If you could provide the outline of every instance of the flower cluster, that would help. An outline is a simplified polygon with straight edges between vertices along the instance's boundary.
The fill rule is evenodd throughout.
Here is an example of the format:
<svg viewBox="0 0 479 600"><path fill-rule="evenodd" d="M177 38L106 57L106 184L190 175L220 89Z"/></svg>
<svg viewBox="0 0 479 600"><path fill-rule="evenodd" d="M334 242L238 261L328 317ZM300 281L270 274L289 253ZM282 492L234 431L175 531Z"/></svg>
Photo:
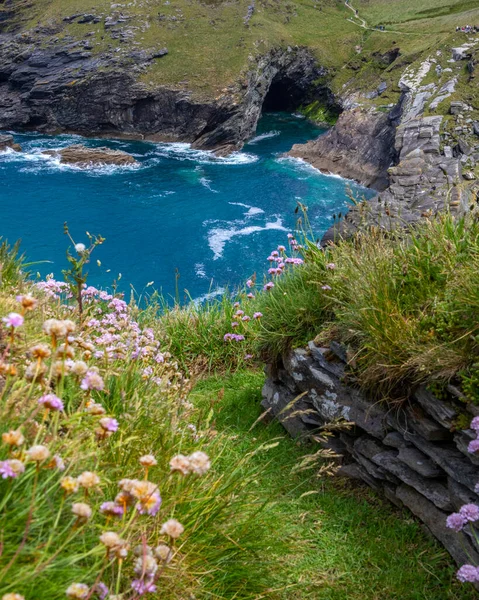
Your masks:
<svg viewBox="0 0 479 600"><path fill-rule="evenodd" d="M458 533L468 528L477 541L477 536L474 526L479 520L479 506L473 503L469 503L462 506L459 511L448 516L446 520L446 526ZM457 573L457 577L460 582L479 582L479 567L468 564L461 566ZM479 449L479 417L474 417L471 422L470 427L476 434L476 438L470 442L468 449L470 453L476 453ZM475 492L479 494L479 483L475 484Z"/></svg>

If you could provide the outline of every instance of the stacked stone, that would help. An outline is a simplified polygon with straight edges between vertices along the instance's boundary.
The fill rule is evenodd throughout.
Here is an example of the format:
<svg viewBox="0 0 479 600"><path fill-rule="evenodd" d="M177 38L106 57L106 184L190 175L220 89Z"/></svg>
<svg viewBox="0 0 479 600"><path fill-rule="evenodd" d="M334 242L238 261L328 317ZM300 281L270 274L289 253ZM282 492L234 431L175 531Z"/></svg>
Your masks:
<svg viewBox="0 0 479 600"><path fill-rule="evenodd" d="M327 349L310 342L307 349L297 349L285 356L280 366L267 366L268 377L263 390L263 406L272 417L276 417L292 436L306 438L325 425L340 419L355 423L347 432L341 431L326 444L341 456L339 474L359 479L385 496L396 505L407 507L445 547L458 564L468 563L479 564L479 549L471 532L466 530L467 536L459 535L446 527L446 516L468 502L479 504L479 498L474 489L479 480L479 459L467 451L468 444L476 435L470 430L457 429L458 418L466 414L471 419L479 410L460 401L461 392L450 386L454 400L445 401L436 397L424 387L419 387L405 404L392 406L372 400L347 381L347 355L344 347L333 341Z"/></svg>

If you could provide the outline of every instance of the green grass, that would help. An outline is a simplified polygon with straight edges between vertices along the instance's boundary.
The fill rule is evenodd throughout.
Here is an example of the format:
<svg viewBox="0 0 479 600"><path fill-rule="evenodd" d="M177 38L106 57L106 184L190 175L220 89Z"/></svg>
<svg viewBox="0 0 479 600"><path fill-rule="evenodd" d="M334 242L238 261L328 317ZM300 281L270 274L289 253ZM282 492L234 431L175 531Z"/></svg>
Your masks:
<svg viewBox="0 0 479 600"><path fill-rule="evenodd" d="M279 600L376 600L384 598L391 600L463 600L475 597L473 591L455 582L450 560L438 544L425 536L419 525L407 513L394 508L365 487L317 476L317 466L309 471L291 473L305 455L315 451L315 447L301 447L288 438L279 425L258 423L260 394L263 378L261 373L246 371L224 377L210 378L197 383L190 398L198 406L214 406L214 427L231 440L219 465L228 466L239 461L259 444L279 443L267 452L254 455L258 470L256 486L271 503L264 508L262 527L272 535L271 546L263 551L270 562L268 569L273 589L261 597Z"/></svg>
<svg viewBox="0 0 479 600"><path fill-rule="evenodd" d="M479 353L478 336L478 308L479 224L475 218L457 219L444 215L434 220L426 220L410 231L406 238L400 231L388 237L376 231L362 232L353 239L330 247L324 252L310 243L305 254L306 264L278 281L271 293L261 296L258 309L265 314L256 338L261 353L273 359L289 349L317 336L326 343L331 336L349 345L353 359L352 367L362 385L383 397L397 392L404 395L410 386L435 381L445 383L475 371ZM327 267L332 262L333 270Z"/></svg>

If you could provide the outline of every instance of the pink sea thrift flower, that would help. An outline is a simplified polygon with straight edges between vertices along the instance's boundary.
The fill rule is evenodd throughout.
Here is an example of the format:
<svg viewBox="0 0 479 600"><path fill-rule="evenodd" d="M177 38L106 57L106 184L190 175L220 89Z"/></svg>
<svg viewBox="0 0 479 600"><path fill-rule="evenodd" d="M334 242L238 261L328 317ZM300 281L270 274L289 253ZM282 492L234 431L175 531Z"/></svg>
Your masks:
<svg viewBox="0 0 479 600"><path fill-rule="evenodd" d="M479 581L479 569L471 565L466 564L459 569L456 574L458 580L464 583L467 582L475 582Z"/></svg>
<svg viewBox="0 0 479 600"><path fill-rule="evenodd" d="M131 588L140 596L141 596L147 593L151 593L155 592L157 588L151 579L144 580L140 579L136 579L132 581Z"/></svg>
<svg viewBox="0 0 479 600"><path fill-rule="evenodd" d="M471 503L462 506L459 511L459 514L463 516L467 521L474 522L479 520L479 506Z"/></svg>
<svg viewBox="0 0 479 600"><path fill-rule="evenodd" d="M468 446L468 452L473 453L479 451L479 439L475 439L470 442Z"/></svg>
<svg viewBox="0 0 479 600"><path fill-rule="evenodd" d="M330 270L334 270L336 267L335 263L329 263L327 264L326 265L326 269Z"/></svg>
<svg viewBox="0 0 479 600"><path fill-rule="evenodd" d="M464 526L467 522L465 516L459 513L453 513L447 517L446 522L446 526L451 529L457 532L461 531Z"/></svg>
<svg viewBox="0 0 479 600"><path fill-rule="evenodd" d="M94 585L92 589L95 595L101 600L105 600L109 593L109 590L107 586L103 582L99 582Z"/></svg>
<svg viewBox="0 0 479 600"><path fill-rule="evenodd" d="M254 283L252 279L248 279L246 283L246 285L249 289L250 288L254 287Z"/></svg>
<svg viewBox="0 0 479 600"><path fill-rule="evenodd" d="M8 327L15 328L22 326L24 322L24 317L18 313L12 312L7 316L2 318L2 320Z"/></svg>
<svg viewBox="0 0 479 600"><path fill-rule="evenodd" d="M469 427L477 432L479 432L479 416L477 416L473 418Z"/></svg>
<svg viewBox="0 0 479 600"><path fill-rule="evenodd" d="M54 394L50 393L44 395L39 398L38 403L51 410L60 411L64 411L64 406L63 401Z"/></svg>
<svg viewBox="0 0 479 600"><path fill-rule="evenodd" d="M326 291L330 291L332 288L328 285L327 284L322 286L321 285L321 289L325 290Z"/></svg>
<svg viewBox="0 0 479 600"><path fill-rule="evenodd" d="M263 288L264 291L267 291L273 288L274 287L274 283L272 282L268 282Z"/></svg>
<svg viewBox="0 0 479 600"><path fill-rule="evenodd" d="M89 370L86 374L84 378L81 383L81 389L85 390L96 390L100 391L104 389L104 382L101 376L95 371Z"/></svg>
<svg viewBox="0 0 479 600"><path fill-rule="evenodd" d="M4 461L0 461L0 476L4 479L10 478L14 478L18 475L17 474L12 468L10 465L8 460Z"/></svg>
<svg viewBox="0 0 479 600"><path fill-rule="evenodd" d="M119 427L119 423L118 422L115 418L108 417L104 417L100 419L99 423L103 430L104 430L108 432L115 432L117 431Z"/></svg>
<svg viewBox="0 0 479 600"><path fill-rule="evenodd" d="M252 318L247 315L243 316L241 320L244 322L249 322L251 319Z"/></svg>
<svg viewBox="0 0 479 600"><path fill-rule="evenodd" d="M250 292L250 293L247 294L247 296L249 299L253 299L255 298L254 294Z"/></svg>
<svg viewBox="0 0 479 600"><path fill-rule="evenodd" d="M256 319L257 320L262 318L263 316L264 315L260 312L255 312L253 315L253 319Z"/></svg>

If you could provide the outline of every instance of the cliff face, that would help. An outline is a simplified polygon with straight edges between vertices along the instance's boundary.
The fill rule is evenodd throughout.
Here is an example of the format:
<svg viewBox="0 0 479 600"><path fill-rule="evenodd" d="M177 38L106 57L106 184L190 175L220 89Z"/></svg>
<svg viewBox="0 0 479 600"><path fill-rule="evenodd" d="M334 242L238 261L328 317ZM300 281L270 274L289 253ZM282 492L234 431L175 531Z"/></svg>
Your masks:
<svg viewBox="0 0 479 600"><path fill-rule="evenodd" d="M313 141L303 144L296 144L289 153L290 156L302 158L306 160L321 171L330 172L355 180L368 187L379 190L384 190L389 184L388 169L394 161L396 156L394 145L396 127L387 114L362 110L358 108L353 110L343 112L337 123L328 133Z"/></svg>
<svg viewBox="0 0 479 600"><path fill-rule="evenodd" d="M139 82L139 76L149 63L166 55L166 49L152 54L134 50L126 57L118 58L108 53L93 56L87 41L42 46L36 37L18 34L3 35L0 44L0 129L33 129L48 132L70 131L88 135L122 135L160 141L187 141L199 148L209 148L226 152L240 148L245 140L254 133L264 100L274 79L294 82L295 92L304 98L320 96L323 90L313 83L321 73L311 55L306 49L272 50L252 65L245 85L236 87L218 99L199 101L187 92L160 86L154 88Z"/></svg>

